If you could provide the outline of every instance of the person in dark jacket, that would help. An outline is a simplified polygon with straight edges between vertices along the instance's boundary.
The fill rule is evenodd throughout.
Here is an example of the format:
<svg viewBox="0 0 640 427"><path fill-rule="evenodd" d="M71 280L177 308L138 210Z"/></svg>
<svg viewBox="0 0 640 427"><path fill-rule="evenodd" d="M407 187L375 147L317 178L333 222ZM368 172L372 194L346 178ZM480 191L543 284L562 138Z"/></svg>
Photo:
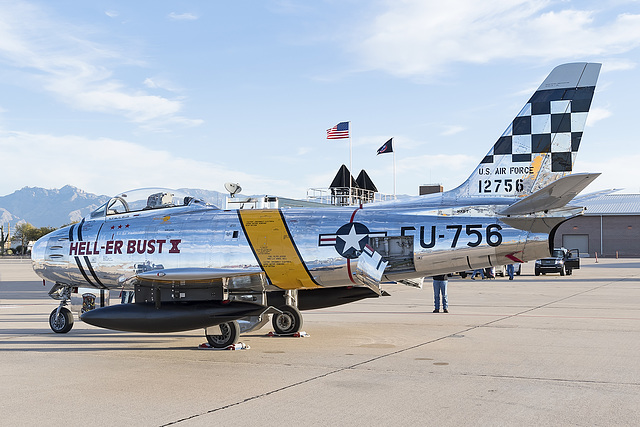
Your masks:
<svg viewBox="0 0 640 427"><path fill-rule="evenodd" d="M436 276L433 276L434 300L435 309L432 311L435 313L440 313L440 300L442 295L442 305L444 313L448 313L448 302L447 289L448 279L447 275L440 275Z"/></svg>

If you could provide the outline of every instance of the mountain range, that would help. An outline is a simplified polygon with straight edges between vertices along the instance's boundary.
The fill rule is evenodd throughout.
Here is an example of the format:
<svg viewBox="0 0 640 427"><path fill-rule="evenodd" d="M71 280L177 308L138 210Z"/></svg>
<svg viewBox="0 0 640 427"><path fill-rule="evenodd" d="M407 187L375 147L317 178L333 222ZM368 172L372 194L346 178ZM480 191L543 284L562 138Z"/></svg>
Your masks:
<svg viewBox="0 0 640 427"><path fill-rule="evenodd" d="M5 196L0 196L0 226L9 224L13 227L22 222L27 222L36 227L59 227L63 225L78 221L110 199L110 196L92 194L70 185L67 185L59 189L46 189L38 187L25 187ZM179 189L180 191L204 200L217 206L223 206L228 194L211 190L195 189Z"/></svg>

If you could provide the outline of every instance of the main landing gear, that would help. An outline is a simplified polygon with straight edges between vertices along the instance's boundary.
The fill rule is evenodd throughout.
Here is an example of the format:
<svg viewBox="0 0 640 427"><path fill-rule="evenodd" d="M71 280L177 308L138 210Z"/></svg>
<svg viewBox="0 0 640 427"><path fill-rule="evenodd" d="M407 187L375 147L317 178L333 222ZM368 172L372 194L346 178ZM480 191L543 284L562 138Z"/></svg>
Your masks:
<svg viewBox="0 0 640 427"><path fill-rule="evenodd" d="M218 326L220 334L212 335L207 334L207 330L205 330L205 335L208 342L211 347L216 348L225 348L229 346L237 343L240 335L240 329L239 325L237 321L232 321L230 322L223 323Z"/></svg>
<svg viewBox="0 0 640 427"><path fill-rule="evenodd" d="M212 348L222 349L232 346L238 342L240 334L256 330L263 326L268 320L267 314L272 314L272 325L276 335L292 335L301 331L303 323L303 318L301 313L297 306L297 292L294 290L289 290L284 293L284 298L277 301L271 301L271 306L267 301L266 295L263 295L259 302L268 307L260 316L251 316L235 321L224 323L205 329L205 336L209 345Z"/></svg>
<svg viewBox="0 0 640 427"><path fill-rule="evenodd" d="M292 335L301 331L303 323L302 315L296 307L290 306L282 306L275 310L276 312L272 314L272 324L276 335ZM238 321L227 322L210 328L205 329L205 336L209 345L213 348L222 349L233 345L238 342L240 334L243 330ZM259 327L265 323L261 322L254 325ZM246 331L254 330L254 328L250 328ZM267 315L266 311L263 316Z"/></svg>
<svg viewBox="0 0 640 427"><path fill-rule="evenodd" d="M272 319L272 325L277 335L290 335L300 331L302 327L303 323L302 313L296 307L287 305L282 307L279 307L280 313L273 314Z"/></svg>
<svg viewBox="0 0 640 427"><path fill-rule="evenodd" d="M286 290L284 296L284 305L278 305L277 308L278 312L273 314L272 319L272 325L276 334L279 335L290 335L301 331L303 320L302 316L298 308L298 290Z"/></svg>

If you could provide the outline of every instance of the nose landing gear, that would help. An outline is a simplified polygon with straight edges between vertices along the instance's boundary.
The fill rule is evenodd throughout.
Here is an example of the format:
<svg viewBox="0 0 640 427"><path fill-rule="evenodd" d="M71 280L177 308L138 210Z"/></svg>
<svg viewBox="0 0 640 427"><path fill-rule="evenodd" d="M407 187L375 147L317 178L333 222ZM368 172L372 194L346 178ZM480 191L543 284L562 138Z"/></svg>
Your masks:
<svg viewBox="0 0 640 427"><path fill-rule="evenodd" d="M52 311L49 317L49 325L53 332L58 333L67 333L73 328L74 318L72 312L65 306L69 303L71 296L71 285L56 283L49 292L49 296L56 300L60 300L60 303L58 307Z"/></svg>
<svg viewBox="0 0 640 427"><path fill-rule="evenodd" d="M51 329L56 333L66 333L70 331L73 327L74 319L73 315L71 311L65 307L59 306L58 308L54 309L51 313L49 317L49 324Z"/></svg>

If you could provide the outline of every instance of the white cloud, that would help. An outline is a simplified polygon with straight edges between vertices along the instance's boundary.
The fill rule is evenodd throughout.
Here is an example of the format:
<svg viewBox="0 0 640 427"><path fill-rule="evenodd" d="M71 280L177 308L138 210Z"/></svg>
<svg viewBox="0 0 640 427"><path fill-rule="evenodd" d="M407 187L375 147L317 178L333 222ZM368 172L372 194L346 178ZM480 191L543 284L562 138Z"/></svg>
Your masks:
<svg viewBox="0 0 640 427"><path fill-rule="evenodd" d="M301 157L299 156L303 156L312 151L312 148L308 147L298 147L297 149L296 156Z"/></svg>
<svg viewBox="0 0 640 427"><path fill-rule="evenodd" d="M612 116L612 112L604 108L599 108L590 108L589 112L587 117L586 126L593 126L597 122Z"/></svg>
<svg viewBox="0 0 640 427"><path fill-rule="evenodd" d="M406 0L401 2L389 1L386 10L365 26L360 28L361 32L355 36L356 51L365 66L370 69L381 69L398 76L426 77L444 73L447 65L454 63L485 63L492 61L518 58L548 61L564 60L596 55L611 55L627 51L640 45L640 15L622 14L611 21L600 24L596 11L559 8L571 7L571 3L555 3L545 0L497 0L480 2L473 0L454 0L447 2L426 2L422 0Z"/></svg>
<svg viewBox="0 0 640 427"><path fill-rule="evenodd" d="M169 80L165 78L155 76L157 77L149 77L144 80L143 83L145 86L151 89L160 89L168 91L178 93L183 91Z"/></svg>
<svg viewBox="0 0 640 427"><path fill-rule="evenodd" d="M398 178L403 177L411 177L414 184L422 179L423 183L442 183L447 190L454 188L464 182L473 170L479 164L480 159L467 155L460 154L450 155L441 154L437 155L426 155L404 158L398 161L397 166L399 173Z"/></svg>
<svg viewBox="0 0 640 427"><path fill-rule="evenodd" d="M176 20L197 20L198 16L194 14L190 13L186 13L178 14L174 12L172 12L167 16L171 19Z"/></svg>
<svg viewBox="0 0 640 427"><path fill-rule="evenodd" d="M576 164L580 169L574 172L599 172L602 174L597 179L584 190L584 194L604 189L621 188L625 188L627 192L631 192L640 193L640 181L634 178L630 171L635 171L640 163L640 154L629 154L622 157L613 157L606 159L602 158L594 162L581 160L576 161Z"/></svg>
<svg viewBox="0 0 640 427"><path fill-rule="evenodd" d="M442 136L449 136L454 135L458 133L462 132L467 128L457 125L452 125L450 126L446 126L444 130L439 134Z"/></svg>
<svg viewBox="0 0 640 427"><path fill-rule="evenodd" d="M20 132L0 132L0 150L3 154L3 177L18 177L20 185L6 179L0 181L0 194L8 194L25 185L49 188L58 188L70 184L96 194L112 194L134 188L156 186L172 188L190 187L223 191L223 183L229 181L239 182L250 193L272 193L274 188L279 188L279 194L300 194L300 189L296 185L285 180L274 180L233 170L224 165L177 156L166 151L149 149L140 145L125 141L105 138L91 139L75 136L57 136Z"/></svg>
<svg viewBox="0 0 640 427"><path fill-rule="evenodd" d="M152 89L159 88L161 87L151 78L146 78L143 82L143 84L149 88L154 88Z"/></svg>
<svg viewBox="0 0 640 427"><path fill-rule="evenodd" d="M29 79L33 87L39 87L56 95L60 101L82 110L121 115L136 123L142 123L155 120L171 122L183 108L182 101L146 93L142 90L128 87L113 77L115 68L121 65L140 65L137 60L125 57L113 48L95 43L87 39L82 30L64 22L57 23L45 13L31 5L23 3L15 3L10 7L6 5L0 11L0 60L18 70ZM24 22L30 22L28 26L20 24ZM179 123L180 119L172 122Z"/></svg>
<svg viewBox="0 0 640 427"><path fill-rule="evenodd" d="M614 59L608 59L604 65L602 72L619 71L625 71L630 70L636 68L636 64L632 61L627 59L612 58Z"/></svg>
<svg viewBox="0 0 640 427"><path fill-rule="evenodd" d="M113 18L114 18L120 15L119 14L117 11L112 10L108 10L104 12L108 17Z"/></svg>

